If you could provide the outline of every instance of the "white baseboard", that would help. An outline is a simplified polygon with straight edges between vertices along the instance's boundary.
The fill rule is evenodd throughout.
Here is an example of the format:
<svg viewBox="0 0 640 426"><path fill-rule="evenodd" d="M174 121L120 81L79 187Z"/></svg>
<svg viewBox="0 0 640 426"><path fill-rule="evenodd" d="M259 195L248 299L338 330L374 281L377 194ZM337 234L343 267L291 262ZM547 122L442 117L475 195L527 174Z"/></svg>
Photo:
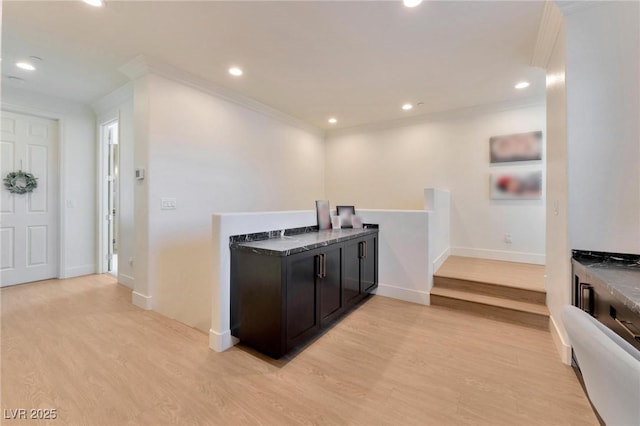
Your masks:
<svg viewBox="0 0 640 426"><path fill-rule="evenodd" d="M571 346L567 344L561 334L556 322L552 316L550 316L549 326L552 337L560 356L561 360L564 364L571 365Z"/></svg>
<svg viewBox="0 0 640 426"><path fill-rule="evenodd" d="M435 273L444 263L450 255L452 249L448 248L443 252L434 260L433 265L433 272Z"/></svg>
<svg viewBox="0 0 640 426"><path fill-rule="evenodd" d="M152 305L152 296L150 296L144 295L133 290L132 295L132 304L146 310L151 310L153 306Z"/></svg>
<svg viewBox="0 0 640 426"><path fill-rule="evenodd" d="M515 262L536 264L545 265L545 255L543 254L495 250L487 249L481 249L461 247L451 247L450 254L456 256L479 258Z"/></svg>
<svg viewBox="0 0 640 426"><path fill-rule="evenodd" d="M125 274L119 273L118 276L118 282L123 285L131 289L134 289L134 285L135 279L132 277Z"/></svg>
<svg viewBox="0 0 640 426"><path fill-rule="evenodd" d="M210 328L209 333L209 348L217 352L222 352L232 347L238 343L239 339L231 335L230 330L228 330L222 333L219 333Z"/></svg>
<svg viewBox="0 0 640 426"><path fill-rule="evenodd" d="M96 272L96 264L89 264L87 265L78 266L74 267L66 268L63 273L59 278L63 279L67 278L71 278L81 276L95 274Z"/></svg>
<svg viewBox="0 0 640 426"><path fill-rule="evenodd" d="M378 287L375 292L376 295L392 298L419 304L426 305L430 305L430 296L429 292L403 288L386 284L378 284Z"/></svg>

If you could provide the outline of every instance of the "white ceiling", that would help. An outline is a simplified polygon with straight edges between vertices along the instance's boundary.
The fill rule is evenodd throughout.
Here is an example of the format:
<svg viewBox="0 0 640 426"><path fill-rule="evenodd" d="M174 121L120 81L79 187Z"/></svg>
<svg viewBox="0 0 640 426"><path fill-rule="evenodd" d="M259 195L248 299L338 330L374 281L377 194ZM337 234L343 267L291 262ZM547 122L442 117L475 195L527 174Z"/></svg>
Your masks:
<svg viewBox="0 0 640 426"><path fill-rule="evenodd" d="M79 2L17 2L4 0L2 16L2 84L16 84L5 77L13 74L25 78L22 88L86 103L90 103L128 81L117 69L136 56L142 54L182 69L271 106L321 128L328 128L327 118L334 115L339 121L335 127L345 127L540 95L544 94L544 73L529 66L542 9L543 2L428 1L413 9L405 8L401 2L281 2L108 2L106 8L96 9ZM15 60L32 55L44 58L39 69L33 73L17 70ZM242 78L233 78L226 72L230 65L240 65L246 72ZM399 109L404 102L425 103L409 113ZM530 80L533 86L521 92L512 87L520 80Z"/></svg>

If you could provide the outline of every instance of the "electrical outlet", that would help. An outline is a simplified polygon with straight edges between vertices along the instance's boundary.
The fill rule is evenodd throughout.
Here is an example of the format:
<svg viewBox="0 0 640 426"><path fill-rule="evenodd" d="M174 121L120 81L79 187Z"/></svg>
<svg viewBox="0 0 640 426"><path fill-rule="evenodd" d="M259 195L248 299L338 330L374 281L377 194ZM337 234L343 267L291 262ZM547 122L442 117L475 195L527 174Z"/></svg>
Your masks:
<svg viewBox="0 0 640 426"><path fill-rule="evenodd" d="M513 237L511 233L505 233L505 235L504 239L505 243L510 244L513 242Z"/></svg>
<svg viewBox="0 0 640 426"><path fill-rule="evenodd" d="M161 210L175 210L177 207L177 202L175 198L162 198L161 201Z"/></svg>

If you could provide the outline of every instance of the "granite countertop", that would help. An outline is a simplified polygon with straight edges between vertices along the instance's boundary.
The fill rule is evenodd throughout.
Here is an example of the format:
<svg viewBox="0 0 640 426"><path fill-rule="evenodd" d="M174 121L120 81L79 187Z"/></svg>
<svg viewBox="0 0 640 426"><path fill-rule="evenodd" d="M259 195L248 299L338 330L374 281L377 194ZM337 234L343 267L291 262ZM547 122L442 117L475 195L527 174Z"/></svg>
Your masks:
<svg viewBox="0 0 640 426"><path fill-rule="evenodd" d="M231 248L261 254L275 256L286 256L314 249L347 240L361 237L367 235L378 233L378 228L365 228L363 229L339 229L316 231L301 233L296 235L282 236L256 241L233 241L229 244Z"/></svg>
<svg viewBox="0 0 640 426"><path fill-rule="evenodd" d="M600 280L607 288L611 294L628 308L634 312L640 315L640 256L630 255L625 255L622 262L619 257L611 256L598 259L594 257L582 256L574 254L574 259L585 267L590 275Z"/></svg>

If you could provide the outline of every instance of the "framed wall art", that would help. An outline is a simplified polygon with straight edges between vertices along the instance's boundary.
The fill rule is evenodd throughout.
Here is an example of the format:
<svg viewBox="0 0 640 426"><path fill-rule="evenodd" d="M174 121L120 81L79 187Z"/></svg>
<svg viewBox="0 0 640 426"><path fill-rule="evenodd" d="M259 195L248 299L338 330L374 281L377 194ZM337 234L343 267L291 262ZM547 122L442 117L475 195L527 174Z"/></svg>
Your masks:
<svg viewBox="0 0 640 426"><path fill-rule="evenodd" d="M514 134L510 135L496 136L490 138L490 160L491 164L509 163L513 162L532 161L542 160L542 131L536 131L524 133Z"/></svg>

